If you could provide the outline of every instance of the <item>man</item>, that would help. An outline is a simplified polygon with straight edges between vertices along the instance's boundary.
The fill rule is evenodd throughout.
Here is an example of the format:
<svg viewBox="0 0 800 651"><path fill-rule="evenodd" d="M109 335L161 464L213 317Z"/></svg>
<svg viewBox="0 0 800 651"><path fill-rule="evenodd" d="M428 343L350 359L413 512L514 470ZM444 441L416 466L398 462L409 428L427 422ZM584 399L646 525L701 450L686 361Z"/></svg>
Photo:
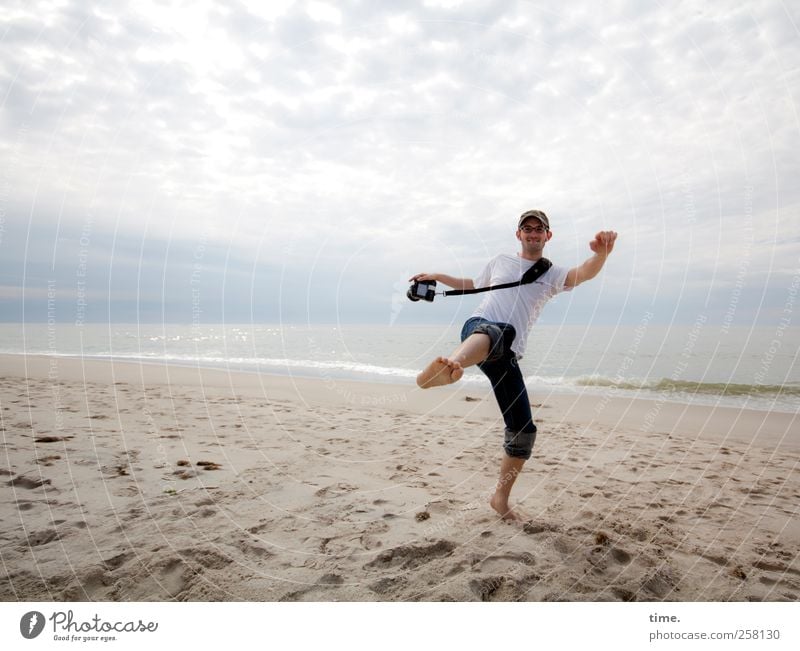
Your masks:
<svg viewBox="0 0 800 651"><path fill-rule="evenodd" d="M417 377L417 385L424 389L454 383L462 377L465 368L476 364L489 378L506 425L504 450L499 479L489 505L506 520L521 521L526 518L509 506L509 496L514 483L526 460L530 458L537 430L533 422L528 395L518 363L525 351L527 336L541 309L548 300L562 291L569 290L598 275L613 247L618 233L611 231L600 231L588 245L595 254L578 267L568 269L554 265L533 283L487 292L484 299L471 318L465 323L461 333L461 343L449 357L437 357ZM516 281L543 256L543 249L552 236L548 218L543 211L531 210L521 214L515 236L521 244L521 251L515 255L500 254L492 259L477 278L457 278L439 273L414 275L410 280L434 280L458 289L473 289Z"/></svg>

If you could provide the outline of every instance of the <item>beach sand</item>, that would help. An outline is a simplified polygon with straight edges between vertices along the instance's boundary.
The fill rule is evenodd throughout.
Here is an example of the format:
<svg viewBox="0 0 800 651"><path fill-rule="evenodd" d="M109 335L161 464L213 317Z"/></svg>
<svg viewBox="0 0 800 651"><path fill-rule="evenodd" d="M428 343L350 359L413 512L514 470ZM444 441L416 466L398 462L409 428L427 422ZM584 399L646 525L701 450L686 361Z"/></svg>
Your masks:
<svg viewBox="0 0 800 651"><path fill-rule="evenodd" d="M523 528L501 521L488 505L502 453L502 425L492 394L464 387L420 390L413 386L302 379L171 366L44 357L0 356L2 448L0 459L0 598L7 601L208 601L471 601L556 600L795 601L800 598L799 429L795 415L603 396L533 395L538 440L511 497L531 519Z"/></svg>

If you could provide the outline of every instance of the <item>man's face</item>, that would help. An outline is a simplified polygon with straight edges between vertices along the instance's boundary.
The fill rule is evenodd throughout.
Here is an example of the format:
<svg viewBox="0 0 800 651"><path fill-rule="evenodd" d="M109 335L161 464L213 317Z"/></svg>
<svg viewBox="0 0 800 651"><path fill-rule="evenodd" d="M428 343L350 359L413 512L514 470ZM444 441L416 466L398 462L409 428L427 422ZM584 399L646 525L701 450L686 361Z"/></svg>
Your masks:
<svg viewBox="0 0 800 651"><path fill-rule="evenodd" d="M541 252L545 245L552 236L552 232L546 229L538 219L531 217L525 221L516 234L517 239L521 242L524 250L529 253Z"/></svg>

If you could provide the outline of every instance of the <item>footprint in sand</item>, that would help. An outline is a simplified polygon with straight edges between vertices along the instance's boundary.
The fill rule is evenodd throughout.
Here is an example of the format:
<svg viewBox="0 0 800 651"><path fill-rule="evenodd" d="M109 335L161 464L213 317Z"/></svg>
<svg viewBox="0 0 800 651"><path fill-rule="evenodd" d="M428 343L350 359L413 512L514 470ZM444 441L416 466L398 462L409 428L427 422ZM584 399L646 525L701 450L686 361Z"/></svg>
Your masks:
<svg viewBox="0 0 800 651"><path fill-rule="evenodd" d="M561 528L558 524L541 521L530 521L523 524L523 532L530 535L534 535L542 533L556 533L561 531Z"/></svg>
<svg viewBox="0 0 800 651"><path fill-rule="evenodd" d="M389 595L399 590L407 585L407 579L401 576L394 576L390 577L385 577L367 586L369 589L379 595Z"/></svg>
<svg viewBox="0 0 800 651"><path fill-rule="evenodd" d="M290 592L282 596L278 601L285 602L310 601L318 602L331 600L330 589L341 586L344 582L343 576L335 573L327 573L318 579L316 584L307 588Z"/></svg>
<svg viewBox="0 0 800 651"><path fill-rule="evenodd" d="M360 537L360 542L363 548L367 550L371 550L382 547L383 543L379 535L386 533L390 528L388 524L384 521L378 521L370 524L365 528Z"/></svg>
<svg viewBox="0 0 800 651"><path fill-rule="evenodd" d="M503 572L508 573L510 569L521 567L532 567L536 564L536 560L532 553L523 552L522 553L498 554L488 556L473 564L473 571L478 565L481 572L494 573L498 573Z"/></svg>
<svg viewBox="0 0 800 651"><path fill-rule="evenodd" d="M103 561L103 564L108 571L116 570L125 564L134 557L134 554L130 552L123 552Z"/></svg>
<svg viewBox="0 0 800 651"><path fill-rule="evenodd" d="M586 553L586 557L588 561L594 568L598 572L602 572L608 569L610 561L620 565L626 565L630 563L632 559L631 555L624 550L616 547L611 547L599 545L589 549Z"/></svg>
<svg viewBox="0 0 800 651"><path fill-rule="evenodd" d="M32 489L47 485L51 485L51 480L42 478L32 479L22 476L11 478L11 481L7 482L8 486Z"/></svg>
<svg viewBox="0 0 800 651"><path fill-rule="evenodd" d="M318 497L334 497L345 494L350 492L359 490L358 486L355 486L344 482L340 482L335 485L333 485L322 488L313 493Z"/></svg>
<svg viewBox="0 0 800 651"><path fill-rule="evenodd" d="M237 548L244 553L246 557L255 560L263 560L275 556L274 552L266 548L251 542L245 539L240 539L236 544Z"/></svg>
<svg viewBox="0 0 800 651"><path fill-rule="evenodd" d="M376 558L365 565L364 569L384 569L398 566L402 569L413 569L436 559L451 555L456 548L456 544L450 541L442 539L428 545L405 545L392 548L380 553Z"/></svg>
<svg viewBox="0 0 800 651"><path fill-rule="evenodd" d="M486 577L470 580L469 585L470 591L481 601L486 602L491 601L493 596L501 589L506 582L506 577L502 576L495 576L493 577Z"/></svg>
<svg viewBox="0 0 800 651"><path fill-rule="evenodd" d="M77 574L76 573L75 580L63 590L60 596L63 599L69 601L81 601L102 600L104 591L114 583L114 577L108 572L99 567L95 567Z"/></svg>
<svg viewBox="0 0 800 651"><path fill-rule="evenodd" d="M36 547L45 545L59 538L59 533L55 530L45 530L47 531L32 532L24 541L21 545L22 548Z"/></svg>

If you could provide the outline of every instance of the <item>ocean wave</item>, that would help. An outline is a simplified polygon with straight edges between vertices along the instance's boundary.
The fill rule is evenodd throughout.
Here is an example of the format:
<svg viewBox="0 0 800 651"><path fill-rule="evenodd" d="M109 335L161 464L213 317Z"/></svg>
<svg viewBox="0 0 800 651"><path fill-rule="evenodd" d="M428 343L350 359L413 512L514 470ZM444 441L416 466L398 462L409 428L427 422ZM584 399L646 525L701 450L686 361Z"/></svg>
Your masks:
<svg viewBox="0 0 800 651"><path fill-rule="evenodd" d="M417 377L418 370L395 367L388 367L342 360L322 361L299 359L255 357L236 357L220 355L207 355L199 356L187 354L172 354L160 352L137 351L115 352L106 351L86 353L61 353L42 350L25 353L0 351L0 354L28 354L70 358L78 357L86 359L137 361L151 363L174 363L182 365L196 365L201 367L242 369L256 371L307 372L324 378L328 375L338 377L341 373L351 377L380 377L401 379Z"/></svg>
<svg viewBox="0 0 800 651"><path fill-rule="evenodd" d="M800 396L800 383L789 383L782 385L744 384L717 382L705 382L662 378L656 381L640 380L628 380L618 381L610 378L598 376L576 378L575 382L576 386L587 387L615 388L620 390L647 391L662 393L677 393L695 395L711 395L741 397L746 396L779 396L793 397Z"/></svg>
<svg viewBox="0 0 800 651"><path fill-rule="evenodd" d="M162 351L96 351L80 353L59 353L43 350L29 353L60 357L77 357L112 360L138 361L152 363L172 363L195 366L316 377L388 382L397 381L413 381L420 369L376 364L337 359L322 360L240 356L229 356L220 351L202 355L166 353ZM571 376L526 374L526 382L531 389L548 387L554 390L571 392L579 389L598 390L606 389L672 396L679 399L695 397L745 399L750 398L788 401L795 405L800 395L800 383L791 382L780 385L770 384L749 384L668 379L650 380L631 378L620 380L598 375L570 377ZM488 380L476 369L469 369L460 383L472 386L488 386ZM0 351L6 354L26 354L15 351Z"/></svg>

